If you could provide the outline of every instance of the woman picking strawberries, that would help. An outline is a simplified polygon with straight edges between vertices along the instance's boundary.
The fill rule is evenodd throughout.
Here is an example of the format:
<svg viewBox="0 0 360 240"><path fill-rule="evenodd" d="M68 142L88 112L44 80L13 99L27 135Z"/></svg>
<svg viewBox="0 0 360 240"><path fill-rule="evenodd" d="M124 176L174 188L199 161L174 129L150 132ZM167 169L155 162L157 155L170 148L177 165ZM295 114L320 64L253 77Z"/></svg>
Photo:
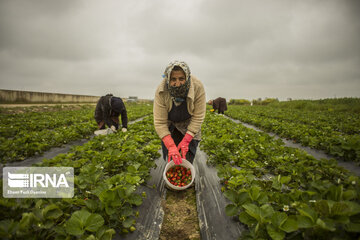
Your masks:
<svg viewBox="0 0 360 240"><path fill-rule="evenodd" d="M167 66L163 76L164 78L156 90L154 102L154 124L156 132L162 140L163 157L169 161L173 160L176 165L182 163L182 158L186 159L192 163L196 153L196 149L201 138L201 125L205 117L206 107L206 100L204 87L200 81L190 73L188 65L184 62L174 61Z"/></svg>

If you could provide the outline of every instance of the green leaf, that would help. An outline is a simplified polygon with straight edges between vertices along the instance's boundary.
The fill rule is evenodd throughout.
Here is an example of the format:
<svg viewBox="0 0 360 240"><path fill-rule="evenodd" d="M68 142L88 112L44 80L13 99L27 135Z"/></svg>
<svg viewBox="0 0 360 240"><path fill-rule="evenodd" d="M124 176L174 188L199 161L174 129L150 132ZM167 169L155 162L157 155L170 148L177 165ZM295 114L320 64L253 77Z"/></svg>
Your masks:
<svg viewBox="0 0 360 240"><path fill-rule="evenodd" d="M232 204L228 204L225 209L225 212L227 216L233 216L237 214L238 213L238 209L236 205Z"/></svg>
<svg viewBox="0 0 360 240"><path fill-rule="evenodd" d="M360 223L349 223L345 225L345 230L349 232L355 232L359 233L360 231Z"/></svg>
<svg viewBox="0 0 360 240"><path fill-rule="evenodd" d="M284 232L281 230L277 229L273 226L269 224L267 225L266 226L267 232L272 239L275 240L281 240L285 238L285 232Z"/></svg>
<svg viewBox="0 0 360 240"><path fill-rule="evenodd" d="M0 221L0 236L4 237L8 237L11 238L11 236L15 236L16 231L17 231L19 226L19 222L14 222L14 220L12 219L10 220L4 220Z"/></svg>
<svg viewBox="0 0 360 240"><path fill-rule="evenodd" d="M20 220L19 227L21 230L25 230L26 231L30 229L32 224L34 220L34 216L33 213L23 213L22 215L22 219Z"/></svg>
<svg viewBox="0 0 360 240"><path fill-rule="evenodd" d="M253 186L249 191L249 195L252 200L255 201L257 200L260 194L261 188L257 186Z"/></svg>
<svg viewBox="0 0 360 240"><path fill-rule="evenodd" d="M100 201L105 203L112 202L114 201L116 197L116 193L112 190L106 190L104 191L99 194L99 199L102 200Z"/></svg>
<svg viewBox="0 0 360 240"><path fill-rule="evenodd" d="M56 219L63 215L63 211L56 205L54 204L50 204L52 205L48 205L43 211L43 215L45 219Z"/></svg>
<svg viewBox="0 0 360 240"><path fill-rule="evenodd" d="M53 229L58 235L67 236L65 228L62 226L57 225L57 227L56 225Z"/></svg>
<svg viewBox="0 0 360 240"><path fill-rule="evenodd" d="M286 232L288 233L293 232L297 230L298 230L298 221L296 217L296 216L292 215L294 216L289 216L285 221L280 227L280 229L281 229Z"/></svg>
<svg viewBox="0 0 360 240"><path fill-rule="evenodd" d="M37 220L41 221L45 221L43 214L43 209L37 208L36 207L33 211L34 215L35 216Z"/></svg>
<svg viewBox="0 0 360 240"><path fill-rule="evenodd" d="M84 234L85 230L85 224L86 220L90 217L91 214L87 211L83 209L82 210L74 212L70 218L66 223L66 227L65 228L67 233L71 235L78 236Z"/></svg>
<svg viewBox="0 0 360 240"><path fill-rule="evenodd" d="M257 234L259 230L260 226L259 221L256 225L255 230L255 234Z"/></svg>
<svg viewBox="0 0 360 240"><path fill-rule="evenodd" d="M237 201L233 203L237 204L239 206L240 206L248 202L249 201L250 201L249 193L247 192L241 192L237 194L235 200Z"/></svg>
<svg viewBox="0 0 360 240"><path fill-rule="evenodd" d="M100 197L101 193L105 192L109 187L107 183L103 182L101 183L97 183L100 185L96 185L98 186L93 190L92 189L92 193L99 197ZM118 176L117 174L116 176Z"/></svg>
<svg viewBox="0 0 360 240"><path fill-rule="evenodd" d="M311 219L311 220L314 224L317 218L317 215L315 211L310 207L307 205L306 204L302 205L299 209L298 207L297 209L301 215L305 216Z"/></svg>
<svg viewBox="0 0 360 240"><path fill-rule="evenodd" d="M126 220L122 222L122 225L126 228L130 228L135 222L135 220L131 217L129 217L125 219Z"/></svg>
<svg viewBox="0 0 360 240"><path fill-rule="evenodd" d="M336 223L339 223L344 225L349 223L350 221L350 217L348 216L344 216L336 215L338 216L334 216L330 218Z"/></svg>
<svg viewBox="0 0 360 240"><path fill-rule="evenodd" d="M131 165L134 166L137 171L141 165L141 163L135 163Z"/></svg>
<svg viewBox="0 0 360 240"><path fill-rule="evenodd" d="M351 209L350 212L351 210L350 216L352 216L360 213L360 204L354 202L348 201L346 201L346 203L350 208Z"/></svg>
<svg viewBox="0 0 360 240"><path fill-rule="evenodd" d="M245 211L251 216L257 220L259 222L261 221L260 214L260 208L257 206L253 204L249 204L251 203L242 205L243 208L247 210Z"/></svg>
<svg viewBox="0 0 360 240"><path fill-rule="evenodd" d="M280 183L285 184L289 183L291 180L291 176L281 176Z"/></svg>
<svg viewBox="0 0 360 240"><path fill-rule="evenodd" d="M312 197L317 194L316 192L312 191L303 191L301 195L301 199L304 201L308 201L314 198Z"/></svg>
<svg viewBox="0 0 360 240"><path fill-rule="evenodd" d="M282 185L278 180L277 178L273 178L272 183L272 188L273 188L279 191L281 190ZM280 178L280 175L279 176Z"/></svg>
<svg viewBox="0 0 360 240"><path fill-rule="evenodd" d="M343 192L343 187L342 185L336 186L334 185L329 188L329 196L330 200L336 201L340 201L342 200Z"/></svg>
<svg viewBox="0 0 360 240"><path fill-rule="evenodd" d="M135 176L127 175L125 177L126 182L130 184L134 185L140 182L141 178L139 176Z"/></svg>
<svg viewBox="0 0 360 240"><path fill-rule="evenodd" d="M113 238L112 236L116 233L114 229L110 229L106 230L104 234L100 237L100 240L112 240Z"/></svg>
<svg viewBox="0 0 360 240"><path fill-rule="evenodd" d="M224 196L231 201L231 202L236 203L236 201L237 193L235 191L229 190L224 192Z"/></svg>
<svg viewBox="0 0 360 240"><path fill-rule="evenodd" d="M257 200L259 204L263 204L268 202L268 197L266 193L262 192L261 192Z"/></svg>
<svg viewBox="0 0 360 240"><path fill-rule="evenodd" d="M127 172L130 173L136 173L137 170L136 169L134 166L131 165L127 167Z"/></svg>
<svg viewBox="0 0 360 240"><path fill-rule="evenodd" d="M92 199L87 199L89 200L85 200L85 204L89 210L93 211L92 212L96 211L97 207L98 209L98 205L99 203L98 202Z"/></svg>
<svg viewBox="0 0 360 240"><path fill-rule="evenodd" d="M41 207L45 202L41 199L37 201L36 200L35 208L41 208Z"/></svg>
<svg viewBox="0 0 360 240"><path fill-rule="evenodd" d="M116 192L117 192L119 200L120 199L125 199L127 197L126 194L125 189L119 187Z"/></svg>
<svg viewBox="0 0 360 240"><path fill-rule="evenodd" d="M140 206L141 205L143 200L141 196L138 194L134 194L130 196L128 200L130 201L128 202L137 206Z"/></svg>
<svg viewBox="0 0 360 240"><path fill-rule="evenodd" d="M105 232L107 229L108 228L104 225L98 229L96 233L96 237L98 238L102 238L101 237Z"/></svg>
<svg viewBox="0 0 360 240"><path fill-rule="evenodd" d="M113 207L109 206L105 206L105 211L107 215L112 215L116 213L117 209Z"/></svg>
<svg viewBox="0 0 360 240"><path fill-rule="evenodd" d="M49 229L53 227L54 223L55 224L53 220L48 220L40 227L44 229Z"/></svg>
<svg viewBox="0 0 360 240"><path fill-rule="evenodd" d="M357 192L354 190L348 190L344 192L343 195L343 199L346 200L352 200L356 198L357 196Z"/></svg>
<svg viewBox="0 0 360 240"><path fill-rule="evenodd" d="M327 200L320 200L315 203L315 206L318 212L323 216L328 216L330 213L330 207Z"/></svg>
<svg viewBox="0 0 360 240"><path fill-rule="evenodd" d="M328 219L326 222L324 221L320 218L318 218L316 222L317 225L326 230L330 231L334 231L336 230L335 225L332 221L333 220Z"/></svg>
<svg viewBox="0 0 360 240"><path fill-rule="evenodd" d="M271 205L269 204L265 204L260 207L260 214L261 222L264 223L265 223L267 219L271 217L274 213L274 211Z"/></svg>
<svg viewBox="0 0 360 240"><path fill-rule="evenodd" d="M312 228L315 224L309 217L300 215L297 215L297 223L299 228Z"/></svg>
<svg viewBox="0 0 360 240"><path fill-rule="evenodd" d="M72 221L70 221L66 226L65 228L67 233L71 235L78 236L83 235L85 231L79 222L76 222L76 223Z"/></svg>
<svg viewBox="0 0 360 240"><path fill-rule="evenodd" d="M130 216L134 215L134 210L130 205L126 205L122 207L121 212L121 216Z"/></svg>
<svg viewBox="0 0 360 240"><path fill-rule="evenodd" d="M337 202L335 203L334 203L331 209L331 215L344 215L346 216L350 214L351 213L351 209L346 203L342 202Z"/></svg>
<svg viewBox="0 0 360 240"><path fill-rule="evenodd" d="M127 197L131 195L135 190L135 186L133 185L129 186L128 185L126 189L125 190L125 196Z"/></svg>
<svg viewBox="0 0 360 240"><path fill-rule="evenodd" d="M240 222L241 222L249 226L253 225L253 224L257 223L257 220L256 219L252 217L244 211L239 214L239 218Z"/></svg>
<svg viewBox="0 0 360 240"><path fill-rule="evenodd" d="M96 240L95 236L93 235L91 235L89 236L84 240Z"/></svg>
<svg viewBox="0 0 360 240"><path fill-rule="evenodd" d="M102 216L98 214L91 214L88 218L85 223L86 229L87 230L91 232L96 232L100 227L104 225L104 220Z"/></svg>
<svg viewBox="0 0 360 240"><path fill-rule="evenodd" d="M271 217L271 221L272 225L276 227L277 228L278 228L286 221L288 217L287 216L284 212L280 212L276 211Z"/></svg>

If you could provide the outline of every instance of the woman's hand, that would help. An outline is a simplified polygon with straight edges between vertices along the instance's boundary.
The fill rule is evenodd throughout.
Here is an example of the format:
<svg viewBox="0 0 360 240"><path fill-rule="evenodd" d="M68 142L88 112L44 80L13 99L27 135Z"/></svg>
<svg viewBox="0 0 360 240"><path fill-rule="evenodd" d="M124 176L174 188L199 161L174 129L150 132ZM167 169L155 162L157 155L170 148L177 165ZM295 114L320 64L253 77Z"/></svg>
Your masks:
<svg viewBox="0 0 360 240"><path fill-rule="evenodd" d="M171 136L172 135L168 135L164 137L163 136L162 140L164 144L168 150L168 162L170 162L172 158L174 162L177 165L182 163L181 155L180 155L179 151L174 142Z"/></svg>
<svg viewBox="0 0 360 240"><path fill-rule="evenodd" d="M179 142L178 148L179 152L181 149L182 157L182 158L186 159L186 155L189 149L188 147L190 142L191 142L193 138L190 134L186 133L186 134L180 143Z"/></svg>

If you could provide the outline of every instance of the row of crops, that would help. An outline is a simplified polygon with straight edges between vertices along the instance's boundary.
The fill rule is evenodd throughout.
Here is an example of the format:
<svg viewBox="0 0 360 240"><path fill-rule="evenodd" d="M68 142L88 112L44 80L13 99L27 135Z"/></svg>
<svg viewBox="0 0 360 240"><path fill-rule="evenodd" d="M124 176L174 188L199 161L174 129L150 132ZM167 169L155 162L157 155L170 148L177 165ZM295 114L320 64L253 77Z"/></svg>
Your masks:
<svg viewBox="0 0 360 240"><path fill-rule="evenodd" d="M5 239L112 239L115 233L122 234L135 231L135 221L139 213L134 209L141 204L146 196L145 192L141 193L136 192L137 186L145 182L149 177L150 168L155 167L154 159L159 158L160 141L154 130L151 116L147 116L142 120L130 125L128 132L95 137L82 146L74 147L68 154L61 154L50 160L45 160L36 166L46 167L51 166L74 167L75 182L74 197L70 199L9 199L1 198L0 203L1 218L0 225L0 238Z"/></svg>
<svg viewBox="0 0 360 240"><path fill-rule="evenodd" d="M21 161L27 158L41 153L53 147L60 146L71 141L89 137L97 128L94 118L94 106L84 105L81 109L73 110L47 111L49 112L27 112L20 114L0 114L0 153L1 159L0 163L4 163L16 161ZM131 104L127 106L129 121L134 120L142 116L147 115L152 113L152 106L144 104Z"/></svg>
<svg viewBox="0 0 360 240"><path fill-rule="evenodd" d="M248 129L220 115L207 113L202 129L203 138L199 147L208 154L208 163L216 165L224 196L231 202L226 208L227 215L240 221L246 228L240 239L355 239L360 236L360 189L359 178L338 167L336 161L318 160L298 149L285 147L281 140L276 140L267 134ZM154 130L152 116L148 116L141 120L130 125L128 132L94 137L82 146L73 147L70 152L45 160L36 166L48 167L49 166L74 167L75 182L74 197L70 199L18 199L0 198L0 238L5 239L112 239L115 234L124 234L134 231L139 231L135 227L137 217L140 213L136 210L147 196L139 191L138 186L147 182L151 168L156 167L154 161L159 156L160 140ZM53 113L56 120L48 119L42 123L50 129L61 129L85 125L90 129L88 133L77 137L89 136L97 128L93 118L93 106L70 112L67 118L62 119L66 111L39 113L40 121ZM28 117L18 121L22 116L15 114L1 115L1 126L19 122L16 128L18 132L12 135L4 130L8 136L5 141L15 140L21 132L36 132L41 137L45 136L41 129L26 121L34 114L27 111ZM131 105L127 108L130 121L153 112L151 105ZM229 114L242 114L242 109L230 106ZM36 142L37 138L31 138L27 143ZM22 146L11 145L14 151ZM80 120L83 115L88 116L88 120ZM317 125L320 119L312 123ZM63 140L69 142L70 138Z"/></svg>
<svg viewBox="0 0 360 240"><path fill-rule="evenodd" d="M225 207L227 215L232 216L239 220L247 229L242 235L240 239L358 239L360 230L360 189L359 178L338 167L336 161L318 160L298 149L285 147L281 140L276 140L268 135L245 127L219 115L208 114L202 128L203 138L201 148L208 154L208 162L217 166L218 174L223 185L222 190L224 194L232 203ZM234 107L229 111L235 115Z"/></svg>
<svg viewBox="0 0 360 240"><path fill-rule="evenodd" d="M320 111L290 108L283 108L267 106L230 106L226 114L233 118L238 119L244 122L252 124L265 130L273 132L280 136L292 139L304 145L313 148L322 150L340 159L347 161L354 161L360 164L360 114L352 111L334 111L332 108Z"/></svg>

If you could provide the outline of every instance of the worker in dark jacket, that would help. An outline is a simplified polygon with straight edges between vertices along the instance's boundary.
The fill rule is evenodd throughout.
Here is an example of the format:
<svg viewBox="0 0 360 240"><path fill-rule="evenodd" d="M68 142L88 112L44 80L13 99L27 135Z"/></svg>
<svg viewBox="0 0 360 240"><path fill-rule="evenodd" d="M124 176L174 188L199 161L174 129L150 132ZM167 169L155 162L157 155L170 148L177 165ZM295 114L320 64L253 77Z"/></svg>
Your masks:
<svg viewBox="0 0 360 240"><path fill-rule="evenodd" d="M112 94L107 94L106 96L102 96L98 101L95 111L95 119L98 125L99 129L105 129L105 125L109 126L115 133L119 128L119 115L121 114L122 127L122 131L125 132L127 131L127 127L128 121L126 108L121 98L113 96Z"/></svg>
<svg viewBox="0 0 360 240"><path fill-rule="evenodd" d="M214 100L209 100L208 104L211 105L212 105L214 111L218 110L219 115L220 114L224 114L224 110L225 111L227 110L227 106L226 99L221 97L219 97Z"/></svg>

